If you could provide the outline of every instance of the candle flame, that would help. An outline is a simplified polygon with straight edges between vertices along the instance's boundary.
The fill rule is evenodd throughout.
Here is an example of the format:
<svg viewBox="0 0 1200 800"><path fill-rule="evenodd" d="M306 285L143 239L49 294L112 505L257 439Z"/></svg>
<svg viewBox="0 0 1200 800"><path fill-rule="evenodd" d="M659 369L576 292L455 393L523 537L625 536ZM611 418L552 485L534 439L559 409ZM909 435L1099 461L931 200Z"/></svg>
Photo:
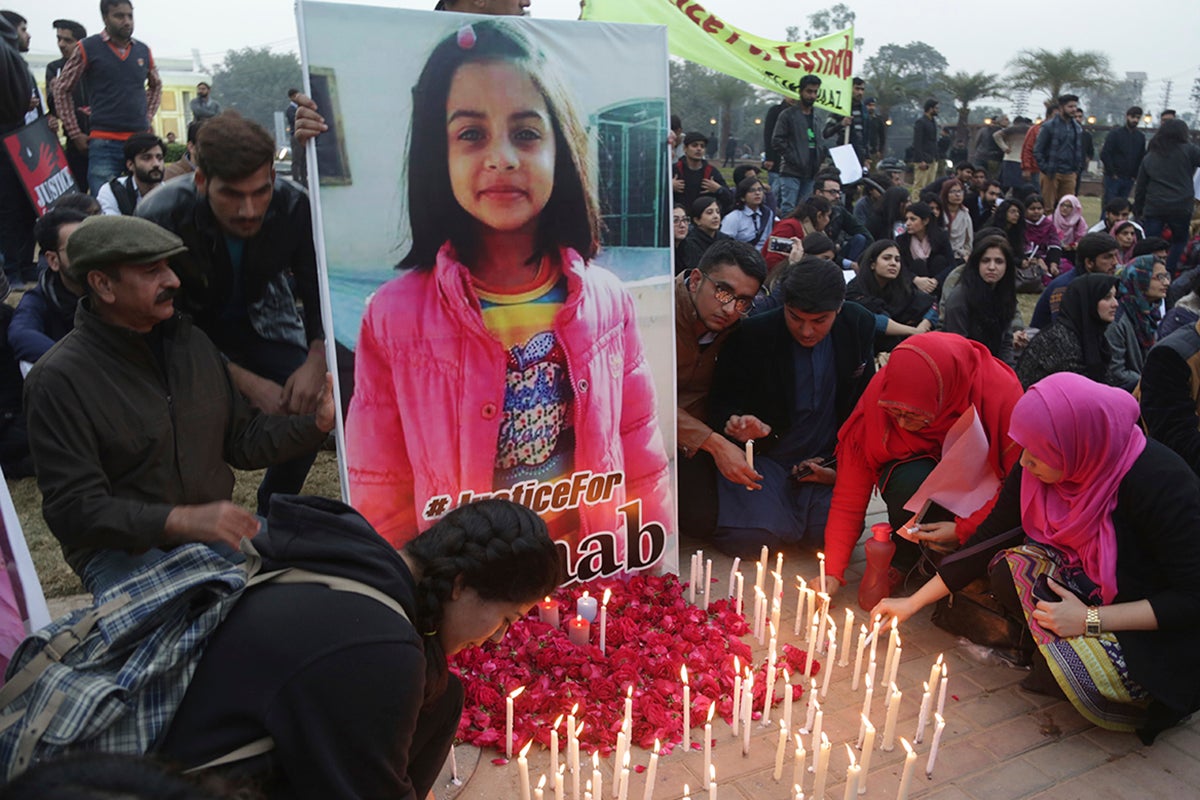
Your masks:
<svg viewBox="0 0 1200 800"><path fill-rule="evenodd" d="M556 732L563 719L563 715L560 714L556 719L553 725L553 728Z"/></svg>
<svg viewBox="0 0 1200 800"><path fill-rule="evenodd" d="M740 668L740 662L736 654L733 659L734 661L733 668L734 674L740 674L741 669Z"/></svg>
<svg viewBox="0 0 1200 800"><path fill-rule="evenodd" d="M655 740L653 754L657 755L661 749L661 742L657 737Z"/></svg>
<svg viewBox="0 0 1200 800"><path fill-rule="evenodd" d="M715 703L710 703L709 708L707 715L707 723L711 724L714 716L715 708Z"/></svg>
<svg viewBox="0 0 1200 800"><path fill-rule="evenodd" d="M944 679L948 676L947 666L946 664L943 664L941 670L942 678Z"/></svg>
<svg viewBox="0 0 1200 800"><path fill-rule="evenodd" d="M802 591L806 589L807 583L805 579L801 575L797 574L796 578L798 582L798 589Z"/></svg>
<svg viewBox="0 0 1200 800"><path fill-rule="evenodd" d="M547 782L547 776L543 773L540 778L537 784L536 789L543 790Z"/></svg>
<svg viewBox="0 0 1200 800"><path fill-rule="evenodd" d="M594 752L592 757L593 765L593 769L598 769L598 752Z"/></svg>
<svg viewBox="0 0 1200 800"><path fill-rule="evenodd" d="M589 778L585 783L585 791L590 794L592 791L592 783Z"/></svg>
<svg viewBox="0 0 1200 800"><path fill-rule="evenodd" d="M602 601L603 605L607 605L610 599L611 595L611 589L606 588L603 597Z"/></svg>
<svg viewBox="0 0 1200 800"><path fill-rule="evenodd" d="M944 655L943 653L939 653L939 655L935 663L938 665L942 665L943 663L943 659Z"/></svg>
<svg viewBox="0 0 1200 800"><path fill-rule="evenodd" d="M519 696L525 690L525 686L521 686L509 693L509 697L515 700L515 698Z"/></svg>
<svg viewBox="0 0 1200 800"><path fill-rule="evenodd" d="M552 604L551 597L547 595L544 599L544 603L548 604Z"/></svg>
<svg viewBox="0 0 1200 800"><path fill-rule="evenodd" d="M856 760L853 752L853 748L847 743L845 745L849 757L850 765L849 763L850 768L854 768L856 764Z"/></svg>
<svg viewBox="0 0 1200 800"><path fill-rule="evenodd" d="M710 775L710 781L715 783L716 779L716 774L715 765L710 763L709 769Z"/></svg>
<svg viewBox="0 0 1200 800"><path fill-rule="evenodd" d="M579 706L578 702L574 704L570 712L569 713L570 716L574 716L577 713Z"/></svg>
<svg viewBox="0 0 1200 800"><path fill-rule="evenodd" d="M922 683L925 693L929 693L929 686L928 682L923 681Z"/></svg>
<svg viewBox="0 0 1200 800"><path fill-rule="evenodd" d="M585 725L584 721L581 720L578 725L576 732L577 739L582 733L584 729Z"/></svg>
<svg viewBox="0 0 1200 800"><path fill-rule="evenodd" d="M939 713L935 713L934 717L939 727L940 726L944 725L944 717Z"/></svg>
<svg viewBox="0 0 1200 800"><path fill-rule="evenodd" d="M688 681L686 665L681 665L680 676L681 674L681 679L684 685L688 685Z"/></svg>
<svg viewBox="0 0 1200 800"><path fill-rule="evenodd" d="M788 670L785 666L782 671L785 683L790 687L790 675Z"/></svg>
<svg viewBox="0 0 1200 800"><path fill-rule="evenodd" d="M686 796L690 794L690 789L689 784L685 783L684 786L684 795Z"/></svg>
<svg viewBox="0 0 1200 800"><path fill-rule="evenodd" d="M623 769L628 769L630 764L630 754L628 750L626 750L623 757Z"/></svg>
<svg viewBox="0 0 1200 800"><path fill-rule="evenodd" d="M896 631L898 627L898 618L893 616L891 622L891 627L893 631Z"/></svg>
<svg viewBox="0 0 1200 800"><path fill-rule="evenodd" d="M867 633L867 627L865 623L864 623L860 626L861 630L861 634L865 636Z"/></svg>
<svg viewBox="0 0 1200 800"><path fill-rule="evenodd" d="M911 746L905 738L900 737L900 742L905 750L907 755L912 755L913 751Z"/></svg>
<svg viewBox="0 0 1200 800"><path fill-rule="evenodd" d="M558 774L560 777L564 775L565 774L566 766L565 764L560 764L558 772Z"/></svg>
<svg viewBox="0 0 1200 800"><path fill-rule="evenodd" d="M531 748L534 739L530 739L524 747L520 750L519 754L519 758L524 759L527 757L528 753Z"/></svg>
<svg viewBox="0 0 1200 800"><path fill-rule="evenodd" d="M822 730L821 741L821 745L822 749L827 748L830 746L829 738L826 732Z"/></svg>
<svg viewBox="0 0 1200 800"><path fill-rule="evenodd" d="M777 634L775 626L773 622L768 622L769 630L769 638L773 639L777 638Z"/></svg>
<svg viewBox="0 0 1200 800"><path fill-rule="evenodd" d="M802 738L802 734L797 733L793 736L796 742L796 749L802 752L804 751Z"/></svg>
<svg viewBox="0 0 1200 800"><path fill-rule="evenodd" d="M590 593L586 590L582 592L582 598L588 598Z"/></svg>
<svg viewBox="0 0 1200 800"><path fill-rule="evenodd" d="M819 561L824 561L825 559L825 554L822 552L818 552L817 555Z"/></svg>
<svg viewBox="0 0 1200 800"><path fill-rule="evenodd" d="M875 729L874 725L866 715L867 714L860 714L862 722L864 726L864 731L867 733L873 732Z"/></svg>

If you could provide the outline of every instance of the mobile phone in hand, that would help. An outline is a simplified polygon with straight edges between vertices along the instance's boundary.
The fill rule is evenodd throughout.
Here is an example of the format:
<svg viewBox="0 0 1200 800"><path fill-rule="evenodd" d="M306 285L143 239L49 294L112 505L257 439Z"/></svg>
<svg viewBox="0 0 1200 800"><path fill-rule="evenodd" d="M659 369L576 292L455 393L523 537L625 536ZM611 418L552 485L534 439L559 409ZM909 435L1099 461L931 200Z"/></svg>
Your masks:
<svg viewBox="0 0 1200 800"><path fill-rule="evenodd" d="M1057 594L1053 590L1049 585L1050 577L1044 573L1037 577L1033 586L1033 595L1039 600L1052 603L1062 602L1062 598Z"/></svg>
<svg viewBox="0 0 1200 800"><path fill-rule="evenodd" d="M811 475L813 471L811 467L805 464L801 464L793 469L792 477L797 480ZM836 464L836 456L830 456L825 458L817 459L818 465L824 468L830 468Z"/></svg>

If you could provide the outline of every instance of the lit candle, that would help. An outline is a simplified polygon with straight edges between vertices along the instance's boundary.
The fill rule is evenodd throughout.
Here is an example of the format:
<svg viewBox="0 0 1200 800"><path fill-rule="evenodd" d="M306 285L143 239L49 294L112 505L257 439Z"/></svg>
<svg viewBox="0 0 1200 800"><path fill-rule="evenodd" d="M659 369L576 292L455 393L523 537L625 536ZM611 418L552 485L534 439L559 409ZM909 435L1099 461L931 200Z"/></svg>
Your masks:
<svg viewBox="0 0 1200 800"><path fill-rule="evenodd" d="M846 772L844 800L857 800L861 768L857 765L853 751L849 744L845 744L849 759L849 765Z"/></svg>
<svg viewBox="0 0 1200 800"><path fill-rule="evenodd" d="M817 692L816 679L812 677L810 688L806 713L806 719L804 727L806 732L811 731L813 725L817 699Z"/></svg>
<svg viewBox="0 0 1200 800"><path fill-rule="evenodd" d="M790 672L784 667L783 674L785 683L784 696L784 725L790 732L792 729L793 688L790 680Z"/></svg>
<svg viewBox="0 0 1200 800"><path fill-rule="evenodd" d="M941 670L941 676L937 706L937 714L944 714L944 707L947 691L948 673L946 664L943 664Z"/></svg>
<svg viewBox="0 0 1200 800"><path fill-rule="evenodd" d="M731 724L733 737L738 735L741 712L742 677L738 657L734 655L733 671L735 676L732 703L732 720Z"/></svg>
<svg viewBox="0 0 1200 800"><path fill-rule="evenodd" d="M793 776L793 784L796 788L799 793L805 772L806 751L803 744L801 735L798 732L795 736L795 742Z"/></svg>
<svg viewBox="0 0 1200 800"><path fill-rule="evenodd" d="M867 632L866 625L862 624L860 630L860 634L857 645L853 675L852 676L852 691L857 691L862 667L862 660Z"/></svg>
<svg viewBox="0 0 1200 800"><path fill-rule="evenodd" d="M698 579L698 572L699 566L698 561L699 557L699 553L691 555L690 562L690 568L688 586L689 584L689 603L695 605L696 590Z"/></svg>
<svg viewBox="0 0 1200 800"><path fill-rule="evenodd" d="M862 750L860 782L858 789L858 794L863 794L866 792L869 768L876 737L876 730L872 723L864 716L862 719L862 723L865 730L865 736L862 743Z"/></svg>
<svg viewBox="0 0 1200 800"><path fill-rule="evenodd" d="M883 750L889 752L894 749L895 737L895 732L902 692L897 689L893 682L890 686L891 691L885 721L882 745Z"/></svg>
<svg viewBox="0 0 1200 800"><path fill-rule="evenodd" d="M777 651L777 642L775 626L771 625L770 630L770 635L768 651L768 661L763 705L762 724L765 725L769 723L776 675Z"/></svg>
<svg viewBox="0 0 1200 800"><path fill-rule="evenodd" d="M614 755L613 771L614 779L612 783L612 798L618 797L620 789L620 780L618 778L623 761L623 755L628 745L625 731L623 729L618 732L616 744L613 755Z"/></svg>
<svg viewBox="0 0 1200 800"><path fill-rule="evenodd" d="M761 547L759 563L761 567L761 572L758 573L756 585L761 589L763 585L763 578L766 574L769 556L769 552L768 547L765 545Z"/></svg>
<svg viewBox="0 0 1200 800"><path fill-rule="evenodd" d="M682 724L683 748L686 753L691 748L691 738L690 729L691 725L690 716L690 687L688 681L686 665L682 665L680 671L683 688L683 698L682 702L683 710L683 719Z"/></svg>
<svg viewBox="0 0 1200 800"><path fill-rule="evenodd" d="M794 636L799 637L801 633L801 629L805 615L805 598L807 586L806 582L801 576L797 575L796 577L799 583L798 588L794 627Z"/></svg>
<svg viewBox="0 0 1200 800"><path fill-rule="evenodd" d="M565 765L561 765L555 775L554 796L554 800L565 800L564 793L564 777Z"/></svg>
<svg viewBox="0 0 1200 800"><path fill-rule="evenodd" d="M815 754L816 766L813 786L812 797L821 800L825 799L825 789L831 746L827 736L822 734L819 751Z"/></svg>
<svg viewBox="0 0 1200 800"><path fill-rule="evenodd" d="M794 787L794 791L793 800L805 800L805 796L799 784L795 784Z"/></svg>
<svg viewBox="0 0 1200 800"><path fill-rule="evenodd" d="M938 658L931 667L928 683L928 685L931 689L936 686L943 662L944 658L944 654L939 654Z"/></svg>
<svg viewBox="0 0 1200 800"><path fill-rule="evenodd" d="M873 688L876 684L877 672L877 662L872 658L868 665L867 674L871 681L871 685ZM867 703L867 709L869 714L870 703Z"/></svg>
<svg viewBox="0 0 1200 800"><path fill-rule="evenodd" d="M763 613L763 604L765 596L761 588L756 587L754 591L754 600L753 621L751 634L758 640L760 645L763 644L763 641L759 626L760 615Z"/></svg>
<svg viewBox="0 0 1200 800"><path fill-rule="evenodd" d="M506 737L505 744L506 758L511 760L512 756L512 745L514 721L514 699L524 691L524 686L521 686L509 693L506 699Z"/></svg>
<svg viewBox="0 0 1200 800"><path fill-rule="evenodd" d="M930 683L923 683L924 692L922 698L917 726L913 741L916 744L920 744L923 740L924 732L927 722L931 704L931 700Z"/></svg>
<svg viewBox="0 0 1200 800"><path fill-rule="evenodd" d="M530 785L527 756L533 741L531 738L520 751L518 759L518 765L521 796L522 800L531 800Z"/></svg>
<svg viewBox="0 0 1200 800"><path fill-rule="evenodd" d="M823 649L826 639L826 629L830 620L828 612L831 598L828 594L822 592L818 594L821 602L820 607L820 619L816 642L818 651Z"/></svg>
<svg viewBox="0 0 1200 800"><path fill-rule="evenodd" d="M538 782L534 791L534 800L544 800L544 789L547 782L546 775L543 773L540 777L539 782Z"/></svg>
<svg viewBox="0 0 1200 800"><path fill-rule="evenodd" d="M578 710L578 703L575 703L567 716L567 766L572 773L578 773L578 741L576 735L576 720L575 715Z"/></svg>
<svg viewBox="0 0 1200 800"><path fill-rule="evenodd" d="M717 800L717 788L715 766L710 764L708 773L709 775L709 800Z"/></svg>
<svg viewBox="0 0 1200 800"><path fill-rule="evenodd" d="M864 679L865 685L864 701L861 713L861 717L865 723L869 723L873 691L874 679L872 675L868 674ZM861 746L865 733L865 724L860 729L858 742Z"/></svg>
<svg viewBox="0 0 1200 800"><path fill-rule="evenodd" d="M576 607L577 616L581 617L590 623L595 622L598 611L596 598L589 595L588 591L584 591L581 597L577 600Z"/></svg>
<svg viewBox="0 0 1200 800"><path fill-rule="evenodd" d="M744 575L739 571L736 575L736 598L735 613L739 615L743 615L744 595Z"/></svg>
<svg viewBox="0 0 1200 800"><path fill-rule="evenodd" d="M702 608L708 610L711 593L712 571L713 563L712 559L707 559L706 564L704 580L704 600Z"/></svg>
<svg viewBox="0 0 1200 800"><path fill-rule="evenodd" d="M879 636L881 621L881 616L877 614L873 621L872 628L872 632L869 637L870 651L870 659L873 660L876 658L877 644L879 640Z"/></svg>
<svg viewBox="0 0 1200 800"><path fill-rule="evenodd" d="M551 762L550 771L552 775L558 771L559 765L558 763L559 753L558 728L564 718L561 714L556 719L550 733L550 754Z"/></svg>
<svg viewBox="0 0 1200 800"><path fill-rule="evenodd" d="M649 763L646 773L646 779L643 800L652 800L659 755L659 751L661 747L660 741L656 739Z"/></svg>
<svg viewBox="0 0 1200 800"><path fill-rule="evenodd" d="M558 603L548 596L542 602L538 604L539 618L542 622L555 628L558 628L560 624L559 609Z"/></svg>
<svg viewBox="0 0 1200 800"><path fill-rule="evenodd" d="M753 700L753 673L747 670L745 678L743 682L743 701L742 705L743 711L742 727L743 739L743 756L748 755L751 735L752 708Z"/></svg>
<svg viewBox="0 0 1200 800"><path fill-rule="evenodd" d="M593 796L597 800L601 800L603 796L602 777L599 768L599 760L598 753L593 753L593 762L592 777L590 783Z"/></svg>
<svg viewBox="0 0 1200 800"><path fill-rule="evenodd" d="M775 574L777 574L776 583L776 592L780 597L782 594L782 577L784 556L782 550L777 554Z"/></svg>
<svg viewBox="0 0 1200 800"><path fill-rule="evenodd" d="M691 800L690 793L690 788L689 784L685 783L683 790L683 800Z"/></svg>
<svg viewBox="0 0 1200 800"><path fill-rule="evenodd" d="M825 675L822 683L821 694L822 699L826 698L834 665L837 652L837 645L835 631L831 628L828 633L829 643L826 664Z"/></svg>
<svg viewBox="0 0 1200 800"><path fill-rule="evenodd" d="M909 743L901 736L900 741L906 752L906 756L902 774L897 795L897 800L907 800L917 757Z"/></svg>
<svg viewBox="0 0 1200 800"><path fill-rule="evenodd" d="M625 751L623 760L619 783L618 800L627 800L628 796L628 787L630 775L629 765L630 761L629 751Z"/></svg>
<svg viewBox="0 0 1200 800"><path fill-rule="evenodd" d="M781 726L779 732L775 764L773 775L774 781L779 782L782 777L784 761L786 754L788 739L788 731L785 727Z"/></svg>
<svg viewBox="0 0 1200 800"><path fill-rule="evenodd" d="M842 667L847 666L849 662L849 651L853 625L855 618L854 612L849 608L845 608L845 620L842 639L843 643L843 648L838 665Z"/></svg>
<svg viewBox="0 0 1200 800"><path fill-rule="evenodd" d="M607 616L607 608L611 595L611 589L605 589L600 610L600 620L599 647L603 655L606 654L606 638Z"/></svg>
<svg viewBox="0 0 1200 800"><path fill-rule="evenodd" d="M586 785L584 796L584 800L593 800L593 797L591 789L592 787L590 779Z"/></svg>
<svg viewBox="0 0 1200 800"><path fill-rule="evenodd" d="M926 768L926 773L927 777L931 777L933 771L939 748L940 742L945 726L945 721L940 713L935 713L936 726Z"/></svg>
<svg viewBox="0 0 1200 800"><path fill-rule="evenodd" d="M780 596L776 596L771 599L771 608L770 619L771 623L776 630L780 630L782 604Z"/></svg>
<svg viewBox="0 0 1200 800"><path fill-rule="evenodd" d="M899 665L902 656L903 648L899 645L896 649L891 665L890 671L887 677L887 683L891 684L896 682Z"/></svg>
<svg viewBox="0 0 1200 800"><path fill-rule="evenodd" d="M461 782L458 776L457 763L455 750L453 745L453 743L449 749L449 757L451 769L451 783L456 786L461 786Z"/></svg>
<svg viewBox="0 0 1200 800"><path fill-rule="evenodd" d="M727 597L731 598L734 596L735 586L735 577L738 573L738 569L740 565L740 557L735 557L731 567L728 588Z"/></svg>
<svg viewBox="0 0 1200 800"><path fill-rule="evenodd" d="M586 646L590 640L590 624L587 619L580 615L578 615L568 622L568 639L573 645L580 646Z"/></svg>
<svg viewBox="0 0 1200 800"><path fill-rule="evenodd" d="M704 727L704 746L703 750L704 754L703 760L704 772L707 773L708 769L712 762L712 722L716 705L715 703L710 703L705 726Z"/></svg>
<svg viewBox="0 0 1200 800"><path fill-rule="evenodd" d="M631 736L632 722L632 699L633 685L631 684L627 690L627 696L625 700L624 713L622 728L626 733L628 738Z"/></svg>
<svg viewBox="0 0 1200 800"><path fill-rule="evenodd" d="M583 771L581 763L579 750L580 746L580 739L585 723L581 721L577 727L575 732L573 757L574 759L574 772L572 781L574 797L579 797L579 785Z"/></svg>

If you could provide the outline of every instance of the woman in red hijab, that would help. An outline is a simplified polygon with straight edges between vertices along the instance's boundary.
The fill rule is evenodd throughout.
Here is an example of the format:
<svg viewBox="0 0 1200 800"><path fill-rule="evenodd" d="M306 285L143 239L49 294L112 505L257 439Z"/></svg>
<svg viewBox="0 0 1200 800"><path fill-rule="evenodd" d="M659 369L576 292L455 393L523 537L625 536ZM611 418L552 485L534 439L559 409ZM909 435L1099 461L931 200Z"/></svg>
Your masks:
<svg viewBox="0 0 1200 800"><path fill-rule="evenodd" d="M997 478L1002 481L1019 457L1019 449L1008 436L1009 419L1023 390L1013 370L990 354L985 346L952 333L930 333L903 342L893 351L885 367L872 379L852 414L840 430L837 448L838 472L825 534L827 573L839 581L834 590L845 584L844 572L853 549L862 534L867 503L876 486L887 504L890 524L897 529L913 516L902 508L939 461L947 432L973 405L989 442L987 460ZM959 518L935 505L926 514L916 537L940 550L954 549L969 537L991 509L994 498L969 517ZM898 546L897 565L912 566L920 552L909 542L894 536Z"/></svg>
<svg viewBox="0 0 1200 800"><path fill-rule="evenodd" d="M1021 684L1029 690L1066 696L1090 722L1112 730L1135 731L1148 745L1158 733L1200 708L1200 642L1194 634L1200 600L1200 482L1185 461L1162 444L1146 438L1139 425L1139 405L1126 391L1096 383L1075 373L1056 373L1034 384L1013 410L1011 436L1024 450L1018 467L1008 476L994 509L963 549L940 562L937 575L909 598L885 598L872 612L902 620L988 572L993 594L1013 620L1029 630L1025 650L1033 671Z"/></svg>

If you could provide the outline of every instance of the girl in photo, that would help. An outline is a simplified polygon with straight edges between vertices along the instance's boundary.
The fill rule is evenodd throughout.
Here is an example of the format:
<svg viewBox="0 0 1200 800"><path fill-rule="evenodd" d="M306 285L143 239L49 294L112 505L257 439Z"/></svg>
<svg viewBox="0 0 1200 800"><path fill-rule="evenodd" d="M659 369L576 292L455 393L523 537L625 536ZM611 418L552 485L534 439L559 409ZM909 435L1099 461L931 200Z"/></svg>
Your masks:
<svg viewBox="0 0 1200 800"><path fill-rule="evenodd" d="M658 423L652 379L635 322L634 304L616 276L591 262L599 247L599 215L588 168L587 137L566 93L518 22L496 19L465 26L436 45L415 86L407 171L408 212L413 236L397 277L382 286L366 305L356 353L355 386L346 425L351 497L355 506L393 545L404 545L468 492L482 493L561 480L578 471L622 474L608 497L557 512L540 509L555 539L577 540L593 532L621 530L626 521L616 509L638 498L641 502L640 526L655 521L674 531L667 456Z"/></svg>

